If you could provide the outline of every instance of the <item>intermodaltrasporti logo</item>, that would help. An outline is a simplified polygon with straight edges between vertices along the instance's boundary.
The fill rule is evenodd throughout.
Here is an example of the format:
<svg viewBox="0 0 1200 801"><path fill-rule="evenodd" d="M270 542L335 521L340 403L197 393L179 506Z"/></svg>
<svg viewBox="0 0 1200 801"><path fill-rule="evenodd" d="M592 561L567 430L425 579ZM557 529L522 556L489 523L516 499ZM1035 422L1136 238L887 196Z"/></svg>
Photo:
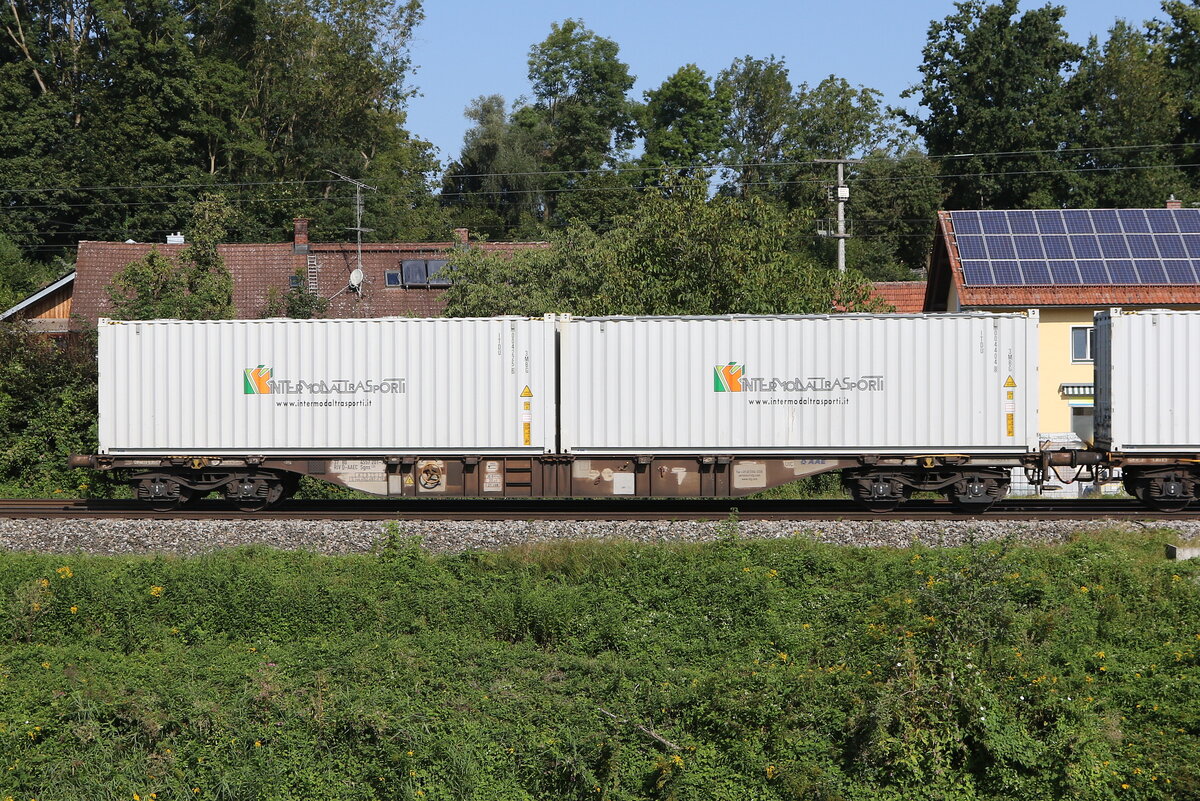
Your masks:
<svg viewBox="0 0 1200 801"><path fill-rule="evenodd" d="M746 365L733 361L714 367L714 392L761 393L816 393L842 391L867 392L883 392L886 378L882 375L836 376L753 377L746 375Z"/></svg>
<svg viewBox="0 0 1200 801"><path fill-rule="evenodd" d="M253 368L245 368L243 372L243 389L245 395L317 395L330 396L356 394L401 394L407 392L407 380L399 377L361 380L339 378L312 380L292 380L275 378L273 368L260 365Z"/></svg>

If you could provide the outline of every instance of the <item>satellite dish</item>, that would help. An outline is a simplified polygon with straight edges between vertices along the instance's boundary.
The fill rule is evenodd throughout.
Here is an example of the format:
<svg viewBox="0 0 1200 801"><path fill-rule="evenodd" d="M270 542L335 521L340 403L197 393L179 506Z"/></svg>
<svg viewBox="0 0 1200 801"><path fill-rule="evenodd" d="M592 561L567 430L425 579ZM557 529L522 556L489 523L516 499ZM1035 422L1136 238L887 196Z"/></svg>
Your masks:
<svg viewBox="0 0 1200 801"><path fill-rule="evenodd" d="M356 268L351 273L349 277L349 287L354 290L358 290L364 279L364 272L360 269Z"/></svg>

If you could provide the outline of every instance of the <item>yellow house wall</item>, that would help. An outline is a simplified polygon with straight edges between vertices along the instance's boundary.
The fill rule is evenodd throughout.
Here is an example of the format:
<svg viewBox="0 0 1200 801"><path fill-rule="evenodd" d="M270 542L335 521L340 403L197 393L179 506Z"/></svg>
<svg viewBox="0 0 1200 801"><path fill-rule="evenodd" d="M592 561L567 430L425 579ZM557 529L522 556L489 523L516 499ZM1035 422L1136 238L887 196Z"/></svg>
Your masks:
<svg viewBox="0 0 1200 801"><path fill-rule="evenodd" d="M1100 309L1082 308L1041 308L1039 316L1039 422L1038 429L1039 433L1071 432L1071 414L1067 399L1059 393L1062 383L1094 383L1094 366L1092 362L1074 363L1071 358L1071 328L1077 326L1089 326L1094 324L1094 313Z"/></svg>

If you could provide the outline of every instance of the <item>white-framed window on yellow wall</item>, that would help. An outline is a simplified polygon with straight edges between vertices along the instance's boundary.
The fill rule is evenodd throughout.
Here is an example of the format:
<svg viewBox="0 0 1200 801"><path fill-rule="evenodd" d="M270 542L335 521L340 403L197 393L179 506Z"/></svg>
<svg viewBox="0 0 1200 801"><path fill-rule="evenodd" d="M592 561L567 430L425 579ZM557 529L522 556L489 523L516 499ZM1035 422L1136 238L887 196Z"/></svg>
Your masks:
<svg viewBox="0 0 1200 801"><path fill-rule="evenodd" d="M1095 337L1095 331L1094 326L1072 326L1071 331L1071 361L1077 363L1093 363L1093 352Z"/></svg>

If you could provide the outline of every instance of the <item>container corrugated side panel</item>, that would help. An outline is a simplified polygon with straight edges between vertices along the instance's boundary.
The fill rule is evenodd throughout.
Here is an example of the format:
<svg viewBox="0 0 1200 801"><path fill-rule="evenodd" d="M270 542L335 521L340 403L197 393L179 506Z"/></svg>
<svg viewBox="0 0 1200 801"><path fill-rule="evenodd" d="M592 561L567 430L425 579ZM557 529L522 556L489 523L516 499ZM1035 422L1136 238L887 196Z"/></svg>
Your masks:
<svg viewBox="0 0 1200 801"><path fill-rule="evenodd" d="M553 320L499 319L420 319L100 322L100 438L102 454L375 454L417 451L435 453L541 453L555 448L555 334ZM247 370L270 370L268 393L247 392ZM527 386L531 397L520 397Z"/></svg>
<svg viewBox="0 0 1200 801"><path fill-rule="evenodd" d="M1193 346L1200 341L1200 312L1151 310L1127 314L1109 314L1110 331L1107 344L1111 351L1107 361L1097 361L1097 439L1101 447L1131 453L1141 452L1184 453L1200 451L1200 352ZM1098 317L1097 349L1102 336Z"/></svg>
<svg viewBox="0 0 1200 801"><path fill-rule="evenodd" d="M1036 448L1036 315L867 316L573 319L561 325L562 369L561 417L563 450L578 453L627 452L793 453L890 452L1023 452ZM739 391L718 391L719 370L733 361L751 381ZM1006 403L1012 390L1013 435L1008 436ZM1011 375L1016 387L1003 386Z"/></svg>

